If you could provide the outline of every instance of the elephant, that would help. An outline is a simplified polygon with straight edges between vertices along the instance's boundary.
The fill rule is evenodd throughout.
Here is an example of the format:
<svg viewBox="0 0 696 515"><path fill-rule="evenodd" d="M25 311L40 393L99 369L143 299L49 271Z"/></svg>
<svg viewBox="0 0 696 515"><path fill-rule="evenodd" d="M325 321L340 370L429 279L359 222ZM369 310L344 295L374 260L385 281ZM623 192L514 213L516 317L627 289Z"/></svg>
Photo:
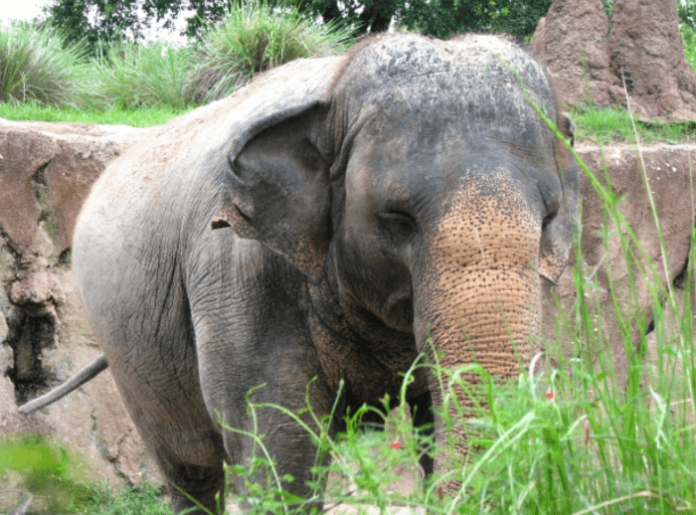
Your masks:
<svg viewBox="0 0 696 515"><path fill-rule="evenodd" d="M364 405L379 406L385 395L397 398L403 374L423 354L449 369L476 362L495 377L515 377L529 362L540 325L541 284L556 282L567 265L578 208L578 168L571 154L538 113L554 121L564 138L572 138L572 121L559 109L544 69L513 40L490 35L468 35L443 42L407 32L368 37L345 55L297 60L264 73L229 97L197 109L160 128L110 164L94 185L79 215L73 239L72 262L87 313L108 364L129 413L166 480L175 513L199 504L214 511L216 494L224 488L223 462L244 463L250 456L252 440L236 431L222 430L222 424L250 432L247 398L299 412L308 398L317 417L333 415L331 430L337 431L346 412ZM281 478L290 473L296 480L282 484L287 491L306 497L317 452L308 433L282 410L259 409L256 423ZM429 368L417 367L406 393L417 426L434 427L436 444L442 440L442 422L432 408L443 405L443 387ZM446 466L427 453L421 462L428 473Z"/></svg>

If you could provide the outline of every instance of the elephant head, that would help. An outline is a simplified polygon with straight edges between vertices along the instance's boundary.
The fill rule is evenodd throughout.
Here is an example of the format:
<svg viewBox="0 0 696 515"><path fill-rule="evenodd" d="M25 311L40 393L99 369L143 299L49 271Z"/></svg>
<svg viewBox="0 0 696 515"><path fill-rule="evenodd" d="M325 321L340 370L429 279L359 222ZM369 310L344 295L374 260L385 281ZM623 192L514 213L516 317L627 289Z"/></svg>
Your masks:
<svg viewBox="0 0 696 515"><path fill-rule="evenodd" d="M577 209L578 184L577 165L530 104L536 103L567 137L572 137L571 122L558 109L543 68L514 44L492 36L479 35L443 42L412 35L393 35L370 39L348 55L298 64L285 87L268 78L277 90L256 94L246 108L252 121L237 131L226 151L228 165L221 208L212 226L231 226L239 237L256 239L295 266L322 296L336 298L348 323L385 334L407 335L420 353L441 353L440 365L449 368L477 362L494 376L513 376L527 363L532 351L528 338L540 330L540 281L556 282L566 266ZM426 379L435 406L443 402L442 385L433 375Z"/></svg>

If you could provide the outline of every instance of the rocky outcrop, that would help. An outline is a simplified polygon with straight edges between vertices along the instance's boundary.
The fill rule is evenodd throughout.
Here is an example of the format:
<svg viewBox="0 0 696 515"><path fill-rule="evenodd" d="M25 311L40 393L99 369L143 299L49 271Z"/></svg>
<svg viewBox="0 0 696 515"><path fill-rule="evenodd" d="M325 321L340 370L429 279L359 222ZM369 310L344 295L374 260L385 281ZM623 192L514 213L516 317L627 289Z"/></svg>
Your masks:
<svg viewBox="0 0 696 515"><path fill-rule="evenodd" d="M607 35L609 31L609 24L601 0L571 1L557 1L552 3L546 16L539 23L531 42L534 55L548 67L551 80L566 109L581 103L591 103L597 105L608 105L625 102L625 97L618 78L611 73Z"/></svg>
<svg viewBox="0 0 696 515"><path fill-rule="evenodd" d="M80 451L100 475L116 484L126 482L137 483L144 471L153 477L156 473L127 414L109 374L103 374L75 394L28 418L17 413L17 406L67 379L99 354L99 349L85 316L74 276L70 268L70 242L79 210L93 183L109 161L123 151L143 130L126 127L102 127L79 124L60 124L36 122L11 122L0 119L0 435L24 432L38 432Z"/></svg>
<svg viewBox="0 0 696 515"><path fill-rule="evenodd" d="M631 328L631 343L636 349L647 344L648 361L656 356L653 326L654 308L666 306L665 293L671 286L680 304L692 293L683 289L683 276L687 266L691 247L691 234L695 219L692 174L696 145L653 145L643 147L640 152L634 145L614 144L600 149L592 145L578 145L578 154L617 203L625 224L620 232L608 215L588 175L581 172L582 219L581 224L581 263L578 269L587 283L585 299L593 317L593 326L600 344L608 346L613 355L613 364L619 384L623 384L626 377L627 361L620 324L617 319L614 300ZM548 287L544 318L546 340L561 341L566 358L580 353L572 335L557 331L565 325L558 319L574 313L577 291L573 275L568 269L561 278L559 287L552 289L564 309L559 311L551 298L552 292ZM663 253L646 185L648 185L660 225L665 249ZM630 227L641 249L629 237L625 227ZM662 285L662 293L655 295L651 286ZM676 334L677 328L674 317L670 330ZM636 258L626 262L626 253ZM571 334L573 328L565 324Z"/></svg>
<svg viewBox="0 0 696 515"><path fill-rule="evenodd" d="M680 32L677 2L670 0L616 0L612 20L613 27L609 36L609 48L612 71L617 77L623 77L634 108L642 119L665 116L675 120L687 121L696 119L696 75L685 59L683 41Z"/></svg>
<svg viewBox="0 0 696 515"><path fill-rule="evenodd" d="M602 106L627 103L623 86L624 80L632 108L641 120L648 121L657 117L678 121L688 121L696 118L696 76L685 59L676 2L669 0L616 0L610 26L601 0L554 0L546 17L539 23L531 44L536 58L546 64L562 105L566 110L581 103Z"/></svg>

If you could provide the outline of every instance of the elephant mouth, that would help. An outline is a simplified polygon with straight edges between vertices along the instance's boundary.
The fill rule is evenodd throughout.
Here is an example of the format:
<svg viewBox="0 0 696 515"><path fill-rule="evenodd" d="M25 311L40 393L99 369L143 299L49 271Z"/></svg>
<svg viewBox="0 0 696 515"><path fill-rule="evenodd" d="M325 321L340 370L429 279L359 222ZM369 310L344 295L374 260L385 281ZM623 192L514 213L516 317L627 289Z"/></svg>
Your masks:
<svg viewBox="0 0 696 515"><path fill-rule="evenodd" d="M388 326L401 332L413 333L414 327L414 314L413 297L412 294L406 297L393 298L396 296L390 296L385 313L384 321Z"/></svg>

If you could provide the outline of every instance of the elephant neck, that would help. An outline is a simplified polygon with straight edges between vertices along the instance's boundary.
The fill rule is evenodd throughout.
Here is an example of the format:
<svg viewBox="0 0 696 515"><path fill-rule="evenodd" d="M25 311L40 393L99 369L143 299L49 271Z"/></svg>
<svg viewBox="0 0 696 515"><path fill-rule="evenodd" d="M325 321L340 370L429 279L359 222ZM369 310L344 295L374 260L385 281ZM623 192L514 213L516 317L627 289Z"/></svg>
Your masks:
<svg viewBox="0 0 696 515"><path fill-rule="evenodd" d="M309 308L307 313L309 330L328 385L337 392L342 379L344 391L360 405L364 402L377 404L386 392L394 399L398 393L404 378L399 374L407 371L417 356L414 333L404 333L389 327L380 319L361 306L351 302L340 294L336 281L326 278L319 285L308 285ZM421 373L410 388L409 395L417 395L427 390L427 381Z"/></svg>

